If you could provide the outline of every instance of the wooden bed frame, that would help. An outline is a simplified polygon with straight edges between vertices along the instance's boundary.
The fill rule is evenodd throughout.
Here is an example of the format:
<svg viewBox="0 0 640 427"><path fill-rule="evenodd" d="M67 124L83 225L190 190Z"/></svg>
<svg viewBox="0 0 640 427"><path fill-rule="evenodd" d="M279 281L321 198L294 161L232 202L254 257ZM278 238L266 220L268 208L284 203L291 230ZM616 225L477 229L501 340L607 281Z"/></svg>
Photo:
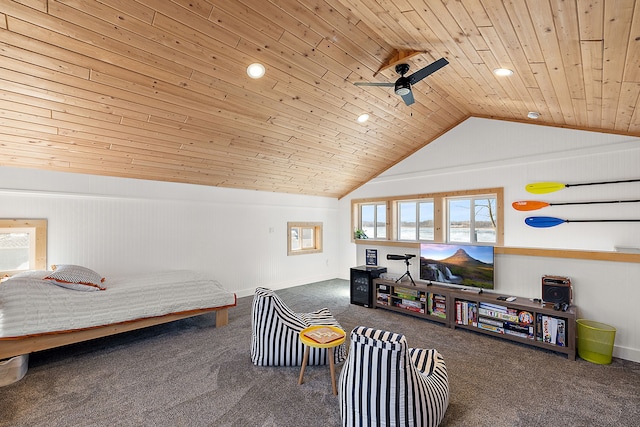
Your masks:
<svg viewBox="0 0 640 427"><path fill-rule="evenodd" d="M228 309L235 305L204 309L192 310L184 312L140 319L107 325L83 329L42 334L31 336L0 339L0 360L34 352L117 334L175 321L216 311L216 327L221 327L228 324Z"/></svg>

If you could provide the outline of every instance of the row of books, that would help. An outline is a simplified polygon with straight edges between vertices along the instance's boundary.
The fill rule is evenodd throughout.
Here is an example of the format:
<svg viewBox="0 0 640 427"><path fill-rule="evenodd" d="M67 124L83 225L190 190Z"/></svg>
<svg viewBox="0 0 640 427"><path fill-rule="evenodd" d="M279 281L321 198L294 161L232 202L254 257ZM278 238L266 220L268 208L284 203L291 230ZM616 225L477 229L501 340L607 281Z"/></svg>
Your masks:
<svg viewBox="0 0 640 427"><path fill-rule="evenodd" d="M565 319L544 315L538 313L536 317L536 330L537 328L536 340L560 346L566 346L567 340L567 335Z"/></svg>
<svg viewBox="0 0 640 427"><path fill-rule="evenodd" d="M487 316L496 318L512 322L518 322L518 310L509 308L501 305L493 304L484 302L480 302L480 306L478 311L479 315Z"/></svg>
<svg viewBox="0 0 640 427"><path fill-rule="evenodd" d="M456 300L456 324L478 326L478 305L473 302Z"/></svg>
<svg viewBox="0 0 640 427"><path fill-rule="evenodd" d="M446 298L444 295L434 294L430 293L428 299L428 312L433 316L445 319L447 317L446 304Z"/></svg>

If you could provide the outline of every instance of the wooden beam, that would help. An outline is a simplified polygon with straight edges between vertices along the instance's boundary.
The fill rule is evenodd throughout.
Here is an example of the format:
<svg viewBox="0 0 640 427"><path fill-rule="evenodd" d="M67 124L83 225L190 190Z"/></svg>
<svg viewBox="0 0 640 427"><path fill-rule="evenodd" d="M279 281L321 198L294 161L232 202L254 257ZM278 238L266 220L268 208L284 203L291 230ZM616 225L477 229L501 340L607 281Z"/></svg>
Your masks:
<svg viewBox="0 0 640 427"><path fill-rule="evenodd" d="M396 50L394 53L373 75L375 77L381 72L393 67L399 63L403 63L417 55L427 53L424 51L415 51L411 50L407 51L400 51Z"/></svg>

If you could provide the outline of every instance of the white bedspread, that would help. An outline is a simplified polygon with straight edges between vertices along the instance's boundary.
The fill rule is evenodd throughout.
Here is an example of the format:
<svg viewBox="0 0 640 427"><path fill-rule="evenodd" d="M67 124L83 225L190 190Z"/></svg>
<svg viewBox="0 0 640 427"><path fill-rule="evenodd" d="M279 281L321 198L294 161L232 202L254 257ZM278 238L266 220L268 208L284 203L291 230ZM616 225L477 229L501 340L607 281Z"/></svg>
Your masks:
<svg viewBox="0 0 640 427"><path fill-rule="evenodd" d="M14 337L51 332L86 328L192 310L235 305L236 299L235 294L224 289L217 281L207 278L202 274L189 271L171 271L120 277L107 277L104 284L107 289L103 291L88 292L66 289L40 279L50 272L43 271L30 273L28 277L20 277L12 278L0 283L0 338Z"/></svg>

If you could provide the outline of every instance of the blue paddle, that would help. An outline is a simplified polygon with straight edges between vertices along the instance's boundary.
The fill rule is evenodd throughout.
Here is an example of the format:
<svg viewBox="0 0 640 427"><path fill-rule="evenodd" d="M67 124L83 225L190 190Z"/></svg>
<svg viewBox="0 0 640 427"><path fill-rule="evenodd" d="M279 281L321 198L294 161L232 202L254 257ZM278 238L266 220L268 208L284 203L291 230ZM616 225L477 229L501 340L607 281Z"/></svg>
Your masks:
<svg viewBox="0 0 640 427"><path fill-rule="evenodd" d="M571 220L552 217L544 216L537 216L533 217L527 217L524 222L531 227L540 228L547 228L556 226L564 223L575 222L640 222L640 219L615 219L593 220Z"/></svg>

